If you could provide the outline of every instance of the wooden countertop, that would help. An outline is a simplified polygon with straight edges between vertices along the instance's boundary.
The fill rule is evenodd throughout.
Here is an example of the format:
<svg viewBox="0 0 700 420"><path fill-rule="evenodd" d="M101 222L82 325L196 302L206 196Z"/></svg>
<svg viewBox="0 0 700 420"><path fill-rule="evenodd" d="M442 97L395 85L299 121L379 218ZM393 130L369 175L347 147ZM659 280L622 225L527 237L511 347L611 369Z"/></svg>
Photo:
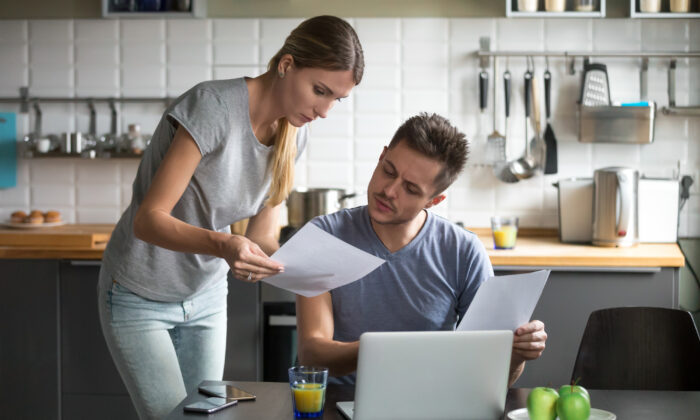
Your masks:
<svg viewBox="0 0 700 420"><path fill-rule="evenodd" d="M685 263L683 254L677 244L640 244L634 247L622 248L611 248L580 244L566 244L559 242L556 230L546 229L521 229L514 250L494 250L490 228L472 228L471 231L477 234L484 245L494 266L524 266L615 267L681 267ZM59 227L28 231L0 228L0 258L11 259L101 259L106 243L114 225L67 225ZM14 245L9 241L10 235L21 239ZM46 238L44 243L37 242L40 237ZM27 235L38 235L42 236L20 237Z"/></svg>

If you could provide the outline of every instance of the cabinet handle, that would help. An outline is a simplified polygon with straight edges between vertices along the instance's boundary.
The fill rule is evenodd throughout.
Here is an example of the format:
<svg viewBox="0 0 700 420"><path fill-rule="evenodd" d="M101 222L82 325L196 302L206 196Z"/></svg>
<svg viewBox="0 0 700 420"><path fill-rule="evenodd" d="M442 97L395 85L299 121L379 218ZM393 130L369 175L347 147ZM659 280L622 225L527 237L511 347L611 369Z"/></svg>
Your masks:
<svg viewBox="0 0 700 420"><path fill-rule="evenodd" d="M296 327L296 316L286 315L272 315L269 317L268 324L270 326L292 326Z"/></svg>
<svg viewBox="0 0 700 420"><path fill-rule="evenodd" d="M70 260L69 263L73 266L90 266L101 267L101 261L97 260Z"/></svg>

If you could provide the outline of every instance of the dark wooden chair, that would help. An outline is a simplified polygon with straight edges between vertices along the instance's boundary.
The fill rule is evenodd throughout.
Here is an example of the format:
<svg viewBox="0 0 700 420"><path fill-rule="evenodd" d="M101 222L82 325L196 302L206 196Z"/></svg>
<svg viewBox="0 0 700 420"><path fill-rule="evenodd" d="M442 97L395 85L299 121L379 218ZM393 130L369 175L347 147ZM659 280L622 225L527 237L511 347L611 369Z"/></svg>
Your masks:
<svg viewBox="0 0 700 420"><path fill-rule="evenodd" d="M645 307L624 307L598 310L591 313L581 341L571 380L580 379L579 384L587 388L600 389L641 390L700 390L700 339L692 317L688 312L674 309Z"/></svg>

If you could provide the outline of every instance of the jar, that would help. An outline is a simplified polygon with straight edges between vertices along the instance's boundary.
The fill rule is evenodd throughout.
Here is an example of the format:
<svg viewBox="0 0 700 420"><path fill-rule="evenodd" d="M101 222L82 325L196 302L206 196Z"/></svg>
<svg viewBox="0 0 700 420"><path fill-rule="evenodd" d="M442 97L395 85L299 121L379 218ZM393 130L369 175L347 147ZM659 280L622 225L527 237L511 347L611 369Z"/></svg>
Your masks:
<svg viewBox="0 0 700 420"><path fill-rule="evenodd" d="M646 13L656 13L660 11L661 7L661 0L640 0L640 11Z"/></svg>
<svg viewBox="0 0 700 420"><path fill-rule="evenodd" d="M670 0L670 11L676 13L682 13L689 12L690 8L690 1L688 0Z"/></svg>
<svg viewBox="0 0 700 420"><path fill-rule="evenodd" d="M536 12L538 8L538 0L518 0L517 4L518 6L518 11L527 12Z"/></svg>
<svg viewBox="0 0 700 420"><path fill-rule="evenodd" d="M576 0L575 3L575 7L576 11L583 12L590 12L594 10L593 0Z"/></svg>
<svg viewBox="0 0 700 420"><path fill-rule="evenodd" d="M566 1L564 0L545 0L545 10L548 12L563 12L565 9Z"/></svg>
<svg viewBox="0 0 700 420"><path fill-rule="evenodd" d="M131 149L132 153L139 155L142 154L146 146L142 134L141 136L140 125L138 124L129 124L128 129L128 135L129 145Z"/></svg>

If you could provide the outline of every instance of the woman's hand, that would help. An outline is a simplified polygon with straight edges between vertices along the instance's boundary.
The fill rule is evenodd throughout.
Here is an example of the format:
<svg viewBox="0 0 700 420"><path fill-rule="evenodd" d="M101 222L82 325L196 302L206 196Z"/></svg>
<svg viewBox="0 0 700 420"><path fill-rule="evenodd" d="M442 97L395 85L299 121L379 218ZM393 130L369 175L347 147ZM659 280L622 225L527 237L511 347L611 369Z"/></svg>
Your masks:
<svg viewBox="0 0 700 420"><path fill-rule="evenodd" d="M281 264L271 260L259 246L244 236L238 235L231 235L223 244L222 251L222 255L228 264L235 277L240 280L252 282L256 282L262 279L282 272L284 268Z"/></svg>

